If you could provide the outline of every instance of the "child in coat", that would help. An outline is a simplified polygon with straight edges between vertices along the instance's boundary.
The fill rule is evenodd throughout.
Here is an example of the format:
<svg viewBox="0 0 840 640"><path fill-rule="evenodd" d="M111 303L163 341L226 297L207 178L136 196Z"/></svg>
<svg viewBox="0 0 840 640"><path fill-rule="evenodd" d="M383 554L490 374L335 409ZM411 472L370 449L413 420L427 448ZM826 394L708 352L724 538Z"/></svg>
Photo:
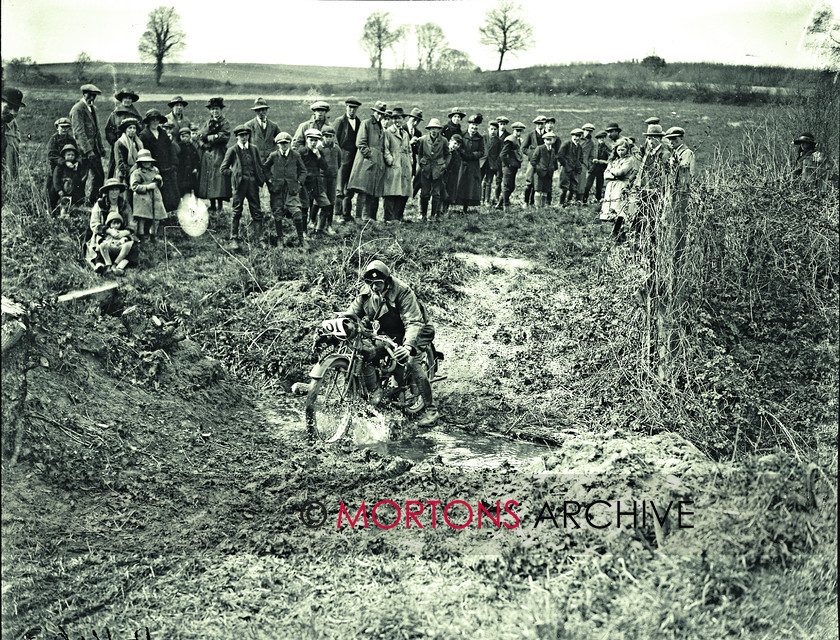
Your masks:
<svg viewBox="0 0 840 640"><path fill-rule="evenodd" d="M167 213L164 206L161 190L163 180L155 164L155 160L148 149L143 149L138 154L135 167L130 176L130 189L134 193L133 204L133 211L135 220L138 226L138 233L141 238L149 237L153 242L157 234L160 221L167 218Z"/></svg>
<svg viewBox="0 0 840 640"><path fill-rule="evenodd" d="M115 276L123 276L129 261L128 257L134 246L135 239L131 230L125 228L122 216L116 212L112 212L107 216L104 236L99 243L99 250L107 270L109 267Z"/></svg>

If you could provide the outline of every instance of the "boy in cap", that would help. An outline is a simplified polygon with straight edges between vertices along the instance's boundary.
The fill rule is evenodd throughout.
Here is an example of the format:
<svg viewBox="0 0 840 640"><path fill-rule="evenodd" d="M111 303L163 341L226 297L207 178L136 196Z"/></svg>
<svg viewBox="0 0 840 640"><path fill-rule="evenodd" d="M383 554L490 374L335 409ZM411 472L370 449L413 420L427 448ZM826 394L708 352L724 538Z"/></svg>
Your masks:
<svg viewBox="0 0 840 640"><path fill-rule="evenodd" d="M88 173L86 184L86 190L87 204L92 206L97 197L105 178L102 162L105 152L99 128L97 113L94 103L96 98L101 92L95 85L86 84L81 87L82 97L70 110L70 117L73 136L77 142L80 159Z"/></svg>
<svg viewBox="0 0 840 640"><path fill-rule="evenodd" d="M329 203L326 207L321 207L315 233L323 232L334 236L333 222L337 191L336 186L338 173L341 165L341 151L335 143L335 129L330 125L325 125L321 132L323 137L320 150L327 167L321 171L321 183L323 187L323 191Z"/></svg>
<svg viewBox="0 0 840 640"><path fill-rule="evenodd" d="M422 220L426 222L430 199L432 202L431 218L437 218L440 212L444 177L450 161L451 154L448 141L441 134L442 127L437 118L432 118L426 126L427 134L420 138L418 142L418 170L421 181L421 188L420 211Z"/></svg>
<svg viewBox="0 0 840 640"><path fill-rule="evenodd" d="M61 117L56 120L54 124L56 131L51 137L48 142L48 157L50 176L54 168L64 161L62 154L63 147L68 144L77 145L71 133L71 123L69 118L65 117Z"/></svg>
<svg viewBox="0 0 840 640"><path fill-rule="evenodd" d="M535 192L533 184L533 173L534 169L529 161L533 152L544 143L543 136L546 120L545 116L539 115L532 121L536 128L527 134L522 145L523 158L527 163L525 177L525 185L523 197L523 204L526 206L533 206L535 200L534 196Z"/></svg>
<svg viewBox="0 0 840 640"><path fill-rule="evenodd" d="M322 100L318 100L310 105L310 109L313 113L312 118L299 124L293 137L293 149L299 150L306 146L305 134L308 130L313 129L320 131L327 123L327 114L330 109L329 104Z"/></svg>
<svg viewBox="0 0 840 640"><path fill-rule="evenodd" d="M297 151L291 149L292 137L288 132L282 132L275 137L277 149L270 154L263 167L270 194L270 204L275 226L277 238L281 243L283 238L282 223L282 217L292 218L297 234L299 246L306 247L304 235L305 224L301 212L301 203L299 195L307 176L307 169Z"/></svg>
<svg viewBox="0 0 840 640"><path fill-rule="evenodd" d="M180 141L178 155L178 179L179 193L182 197L189 194L194 194L197 189L200 164L200 158L198 153L191 141L191 129L187 126L183 126L178 133L179 141Z"/></svg>
<svg viewBox="0 0 840 640"><path fill-rule="evenodd" d="M488 126L488 132L484 137L484 154L480 160L482 183L482 204L490 205L498 201L501 191L501 178L499 154L501 150L502 142L499 136L499 126L497 122L491 121Z"/></svg>
<svg viewBox="0 0 840 640"><path fill-rule="evenodd" d="M592 164L587 176L586 184L583 196L583 203L586 204L593 184L595 185L595 192L596 200L599 204L602 199L604 184L604 172L608 163L610 151L606 144L607 131L600 131L595 135L596 145L593 156Z"/></svg>
<svg viewBox="0 0 840 640"><path fill-rule="evenodd" d="M239 125L233 131L237 141L226 153L220 168L222 175L230 177L232 198L232 213L230 237L230 249L235 251L240 249L240 223L243 211L243 203L247 200L251 217L254 223L252 243L258 242L262 236L263 226L263 215L260 204L259 189L265 181L258 149L250 143L250 129L244 125Z"/></svg>
<svg viewBox="0 0 840 640"><path fill-rule="evenodd" d="M584 130L575 127L570 133L570 139L561 145L557 155L558 163L562 169L559 184L561 191L560 204L571 203L578 193L578 179L582 169L582 154L580 143Z"/></svg>
<svg viewBox="0 0 840 640"><path fill-rule="evenodd" d="M529 163L532 168L532 173L536 175L534 182L535 202L537 207L542 208L549 204L548 199L551 195L554 172L557 164L554 146L556 135L552 132L544 132L541 136L545 142L532 152Z"/></svg>
<svg viewBox="0 0 840 640"><path fill-rule="evenodd" d="M337 178L335 199L340 208L342 222L349 222L353 220L352 211L353 191L346 189L357 153L356 138L361 122L356 114L361 103L356 97L348 97L345 101L345 114L335 119L332 124L335 131L335 139L340 155L340 166Z"/></svg>
<svg viewBox="0 0 840 640"><path fill-rule="evenodd" d="M316 225L319 218L319 209L330 206L324 190L321 176L329 170L326 160L319 147L322 146L323 135L320 130L312 128L306 131L305 136L306 146L299 151L302 160L307 171L304 186L300 193L303 212L308 213L307 220L307 229L320 233Z"/></svg>
<svg viewBox="0 0 840 640"><path fill-rule="evenodd" d="M521 166L523 161L523 155L521 147L521 136L526 126L520 122L517 122L512 125L513 133L504 140L500 155L500 161L502 168L502 194L496 206L496 209L503 209L510 205L510 197L515 189L516 179L516 174Z"/></svg>
<svg viewBox="0 0 840 640"><path fill-rule="evenodd" d="M496 120L499 125L499 136L501 141L504 142L508 136L512 134L512 130L507 127L510 121L506 116L498 116Z"/></svg>
<svg viewBox="0 0 840 640"><path fill-rule="evenodd" d="M76 158L77 154L75 145L67 143L62 150L62 162L55 167L52 174L52 189L56 196L56 202L50 204L54 207L60 204L64 215L71 207L80 206L84 203L85 197L83 175Z"/></svg>

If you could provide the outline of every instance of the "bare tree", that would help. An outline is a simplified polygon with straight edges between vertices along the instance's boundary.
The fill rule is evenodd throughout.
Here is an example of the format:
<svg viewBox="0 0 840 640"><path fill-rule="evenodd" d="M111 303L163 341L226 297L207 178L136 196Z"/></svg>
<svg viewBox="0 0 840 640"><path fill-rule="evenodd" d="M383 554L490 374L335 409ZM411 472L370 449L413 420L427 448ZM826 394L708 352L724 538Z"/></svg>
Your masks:
<svg viewBox="0 0 840 640"><path fill-rule="evenodd" d="M415 26L415 31L417 39L418 57L418 68L429 70L433 69L436 56L439 56L441 51L446 46L446 38L441 27L434 23L428 23Z"/></svg>
<svg viewBox="0 0 840 640"><path fill-rule="evenodd" d="M507 52L513 53L526 50L533 44L533 26L526 22L522 16L522 7L509 0L501 0L498 6L488 11L485 16L486 24L478 28L481 35L480 42L493 48L500 56L498 70L502 69L503 59Z"/></svg>
<svg viewBox="0 0 840 640"><path fill-rule="evenodd" d="M390 16L387 12L377 11L368 16L360 42L363 49L368 55L371 63L371 68L377 68L377 79L380 84L382 80L382 59L384 51L393 47L395 43L403 37L405 29L401 26L392 29L390 22Z"/></svg>
<svg viewBox="0 0 840 640"><path fill-rule="evenodd" d="M159 86L164 67L164 61L168 58L172 58L185 47L185 34L180 27L180 17L175 11L174 7L158 7L149 13L146 31L142 34L138 45L138 49L142 60L149 60L153 62L156 81Z"/></svg>
<svg viewBox="0 0 840 640"><path fill-rule="evenodd" d="M92 60L89 54L83 51L78 54L78 55L73 64L74 71L78 82L84 83L88 81L87 73L88 67Z"/></svg>

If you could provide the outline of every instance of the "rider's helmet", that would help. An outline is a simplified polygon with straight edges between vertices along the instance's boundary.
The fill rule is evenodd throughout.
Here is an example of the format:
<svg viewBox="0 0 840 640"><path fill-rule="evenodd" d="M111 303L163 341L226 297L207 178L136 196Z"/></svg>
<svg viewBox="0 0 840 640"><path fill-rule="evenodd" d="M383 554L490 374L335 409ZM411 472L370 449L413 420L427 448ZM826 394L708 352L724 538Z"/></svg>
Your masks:
<svg viewBox="0 0 840 640"><path fill-rule="evenodd" d="M386 281L387 282L391 275L390 270L385 263L380 260L374 260L368 264L363 274L363 280L367 283L378 280Z"/></svg>

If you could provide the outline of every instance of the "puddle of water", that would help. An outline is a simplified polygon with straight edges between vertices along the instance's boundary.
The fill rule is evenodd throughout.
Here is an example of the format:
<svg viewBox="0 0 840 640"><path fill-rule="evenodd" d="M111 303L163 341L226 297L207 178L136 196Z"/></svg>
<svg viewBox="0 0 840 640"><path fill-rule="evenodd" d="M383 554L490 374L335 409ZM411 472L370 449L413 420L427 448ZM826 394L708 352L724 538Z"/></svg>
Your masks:
<svg viewBox="0 0 840 640"><path fill-rule="evenodd" d="M459 430L446 433L434 429L407 439L363 444L361 448L370 448L381 455L398 456L415 462L419 462L439 456L445 465L468 469L495 468L506 462L516 468L523 468L534 464L538 458L548 455L551 450L548 446L465 433Z"/></svg>

